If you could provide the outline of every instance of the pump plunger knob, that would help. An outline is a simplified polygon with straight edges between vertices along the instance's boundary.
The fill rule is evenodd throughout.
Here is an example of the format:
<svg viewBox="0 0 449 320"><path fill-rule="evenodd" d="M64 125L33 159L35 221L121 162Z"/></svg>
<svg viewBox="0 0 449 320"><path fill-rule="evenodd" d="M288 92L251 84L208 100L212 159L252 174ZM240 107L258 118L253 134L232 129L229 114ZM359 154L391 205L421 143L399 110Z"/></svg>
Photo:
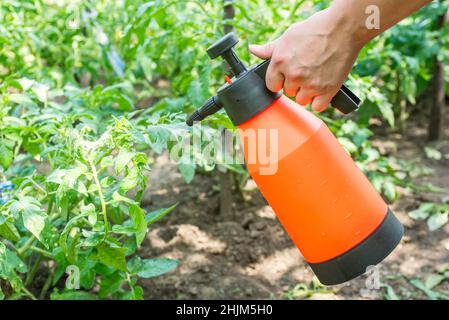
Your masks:
<svg viewBox="0 0 449 320"><path fill-rule="evenodd" d="M226 35L222 38L216 42L207 49L207 52L210 58L213 59L217 58L217 57L222 55L226 52L234 47L239 41L239 40L236 35L232 32Z"/></svg>
<svg viewBox="0 0 449 320"><path fill-rule="evenodd" d="M238 76L248 70L243 63L235 53L233 48L239 41L236 35L231 32L226 35L207 49L207 53L212 60L220 56L226 61L232 71L233 75Z"/></svg>

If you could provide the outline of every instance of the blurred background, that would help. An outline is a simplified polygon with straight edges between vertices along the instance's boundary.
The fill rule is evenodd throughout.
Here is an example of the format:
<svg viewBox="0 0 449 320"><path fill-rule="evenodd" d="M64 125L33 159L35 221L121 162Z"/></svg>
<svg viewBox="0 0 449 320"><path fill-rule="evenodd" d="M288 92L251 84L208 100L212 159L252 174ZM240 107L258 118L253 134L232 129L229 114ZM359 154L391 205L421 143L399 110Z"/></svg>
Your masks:
<svg viewBox="0 0 449 320"><path fill-rule="evenodd" d="M206 48L227 32L234 31L241 40L237 52L249 66L259 61L246 50L249 43L262 44L279 36L290 24L304 19L329 5L330 1L269 1L247 0L242 1L38 0L9 0L0 3L0 299L90 299L94 298L149 299L449 299L449 113L445 102L449 92L449 28L447 22L448 1L436 1L374 40L362 50L347 84L364 102L359 111L347 118L329 109L320 115L377 189L389 203L405 227L405 236L400 245L380 266L375 288L366 284L371 280L365 276L340 286L325 287L316 280L244 168L239 165L217 165L202 160L200 151L195 153L196 163L175 164L168 156L175 140L192 133L184 124L185 117L211 96L224 81L224 65L207 57ZM203 134L234 129L222 111L204 121ZM69 265L77 266L81 280L79 291L67 286Z"/></svg>

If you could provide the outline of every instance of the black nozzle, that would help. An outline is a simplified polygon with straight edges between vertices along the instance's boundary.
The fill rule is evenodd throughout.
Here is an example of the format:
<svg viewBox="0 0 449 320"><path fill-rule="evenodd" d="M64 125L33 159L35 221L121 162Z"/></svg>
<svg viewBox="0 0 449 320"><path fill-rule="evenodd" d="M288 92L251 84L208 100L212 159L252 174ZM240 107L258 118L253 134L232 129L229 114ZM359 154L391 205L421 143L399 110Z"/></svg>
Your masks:
<svg viewBox="0 0 449 320"><path fill-rule="evenodd" d="M231 32L222 38L207 49L207 53L212 60L220 56L226 61L230 68L234 76L238 77L241 74L248 70L247 68L235 53L233 48L239 41L235 34Z"/></svg>
<svg viewBox="0 0 449 320"><path fill-rule="evenodd" d="M188 126L192 126L195 122L200 121L204 119L208 116L213 114L220 110L223 107L218 103L218 99L215 95L206 101L206 102L200 109L196 110L187 118L186 122Z"/></svg>

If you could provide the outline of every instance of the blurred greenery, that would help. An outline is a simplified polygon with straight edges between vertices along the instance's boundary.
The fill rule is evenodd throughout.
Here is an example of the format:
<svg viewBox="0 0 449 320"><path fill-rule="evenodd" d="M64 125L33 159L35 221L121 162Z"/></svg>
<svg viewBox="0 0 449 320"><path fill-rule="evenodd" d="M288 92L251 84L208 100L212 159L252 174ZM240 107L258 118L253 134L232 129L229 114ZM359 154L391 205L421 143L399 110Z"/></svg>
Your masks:
<svg viewBox="0 0 449 320"><path fill-rule="evenodd" d="M72 299L99 298L142 299L143 293L137 282L138 277L159 275L176 268L177 262L152 259L142 260L135 255L150 225L175 207L147 213L140 203L147 181L145 172L150 169L151 157L171 148L170 139L179 139L190 131L184 124L185 114L202 104L224 82L221 63L210 61L204 50L223 34L223 24L232 24L242 43L236 50L248 65L258 61L247 52L248 43L263 43L278 36L294 21L304 19L328 5L329 1L266 1L256 0L234 1L235 19L223 22L223 2L202 0L152 1L130 0L12 0L0 2L0 181L11 181L17 186L8 202L0 205L0 279L8 281L7 292L0 291L0 298L35 298ZM421 170L413 164L383 156L371 143L370 119L377 118L391 126L405 123L417 100L430 86L434 57L447 63L449 58L449 26L435 31L435 17L447 10L447 2L435 2L390 30L364 48L349 80L349 86L365 101L358 114L346 120L329 109L322 117L379 191L391 202L398 198L397 185L414 190L412 179ZM447 204L424 204L409 215L418 219L428 219L429 229L435 229L447 221ZM62 289L61 282L67 265L79 266L82 292ZM224 127L233 130L231 123L221 112L206 121L206 131ZM45 261L53 261L57 264L46 264L46 280L36 288L29 290L38 269ZM189 182L197 169L213 170L213 166L180 166L180 171ZM297 287L290 296L308 294L308 288ZM101 288L93 295L96 283Z"/></svg>

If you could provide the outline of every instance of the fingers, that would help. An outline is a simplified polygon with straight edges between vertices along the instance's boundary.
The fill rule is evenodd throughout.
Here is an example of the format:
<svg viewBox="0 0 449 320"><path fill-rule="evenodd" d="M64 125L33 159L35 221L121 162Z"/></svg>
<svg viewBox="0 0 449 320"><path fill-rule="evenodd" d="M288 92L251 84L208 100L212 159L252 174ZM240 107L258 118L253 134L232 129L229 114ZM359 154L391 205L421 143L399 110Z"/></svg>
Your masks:
<svg viewBox="0 0 449 320"><path fill-rule="evenodd" d="M284 76L279 70L279 68L275 68L273 64L274 63L270 63L266 74L266 85L269 90L273 92L277 92L281 90L284 86L284 82L285 80Z"/></svg>
<svg viewBox="0 0 449 320"><path fill-rule="evenodd" d="M313 98L312 105L312 109L313 109L318 112L321 112L325 110L330 103L334 95L332 94L323 94L325 95L315 96L317 97Z"/></svg>
<svg viewBox="0 0 449 320"><path fill-rule="evenodd" d="M267 70L266 77L266 84L268 89L273 92L277 92L281 90L284 86L284 81L285 79L282 73L270 63L270 64ZM275 47L275 41L274 41L264 45L249 45L249 49L252 54L262 59L267 59L271 58Z"/></svg>
<svg viewBox="0 0 449 320"><path fill-rule="evenodd" d="M284 81L284 94L285 94L290 97L295 97L300 89L300 83L294 79L290 78L287 77Z"/></svg>
<svg viewBox="0 0 449 320"><path fill-rule="evenodd" d="M249 51L254 55L262 59L266 60L270 58L272 56L274 48L275 47L274 42L270 42L270 43L263 45L249 45Z"/></svg>
<svg viewBox="0 0 449 320"><path fill-rule="evenodd" d="M314 98L317 94L313 91L309 89L305 88L300 88L298 94L297 92L296 99L297 103L303 106L305 106L311 103Z"/></svg>

